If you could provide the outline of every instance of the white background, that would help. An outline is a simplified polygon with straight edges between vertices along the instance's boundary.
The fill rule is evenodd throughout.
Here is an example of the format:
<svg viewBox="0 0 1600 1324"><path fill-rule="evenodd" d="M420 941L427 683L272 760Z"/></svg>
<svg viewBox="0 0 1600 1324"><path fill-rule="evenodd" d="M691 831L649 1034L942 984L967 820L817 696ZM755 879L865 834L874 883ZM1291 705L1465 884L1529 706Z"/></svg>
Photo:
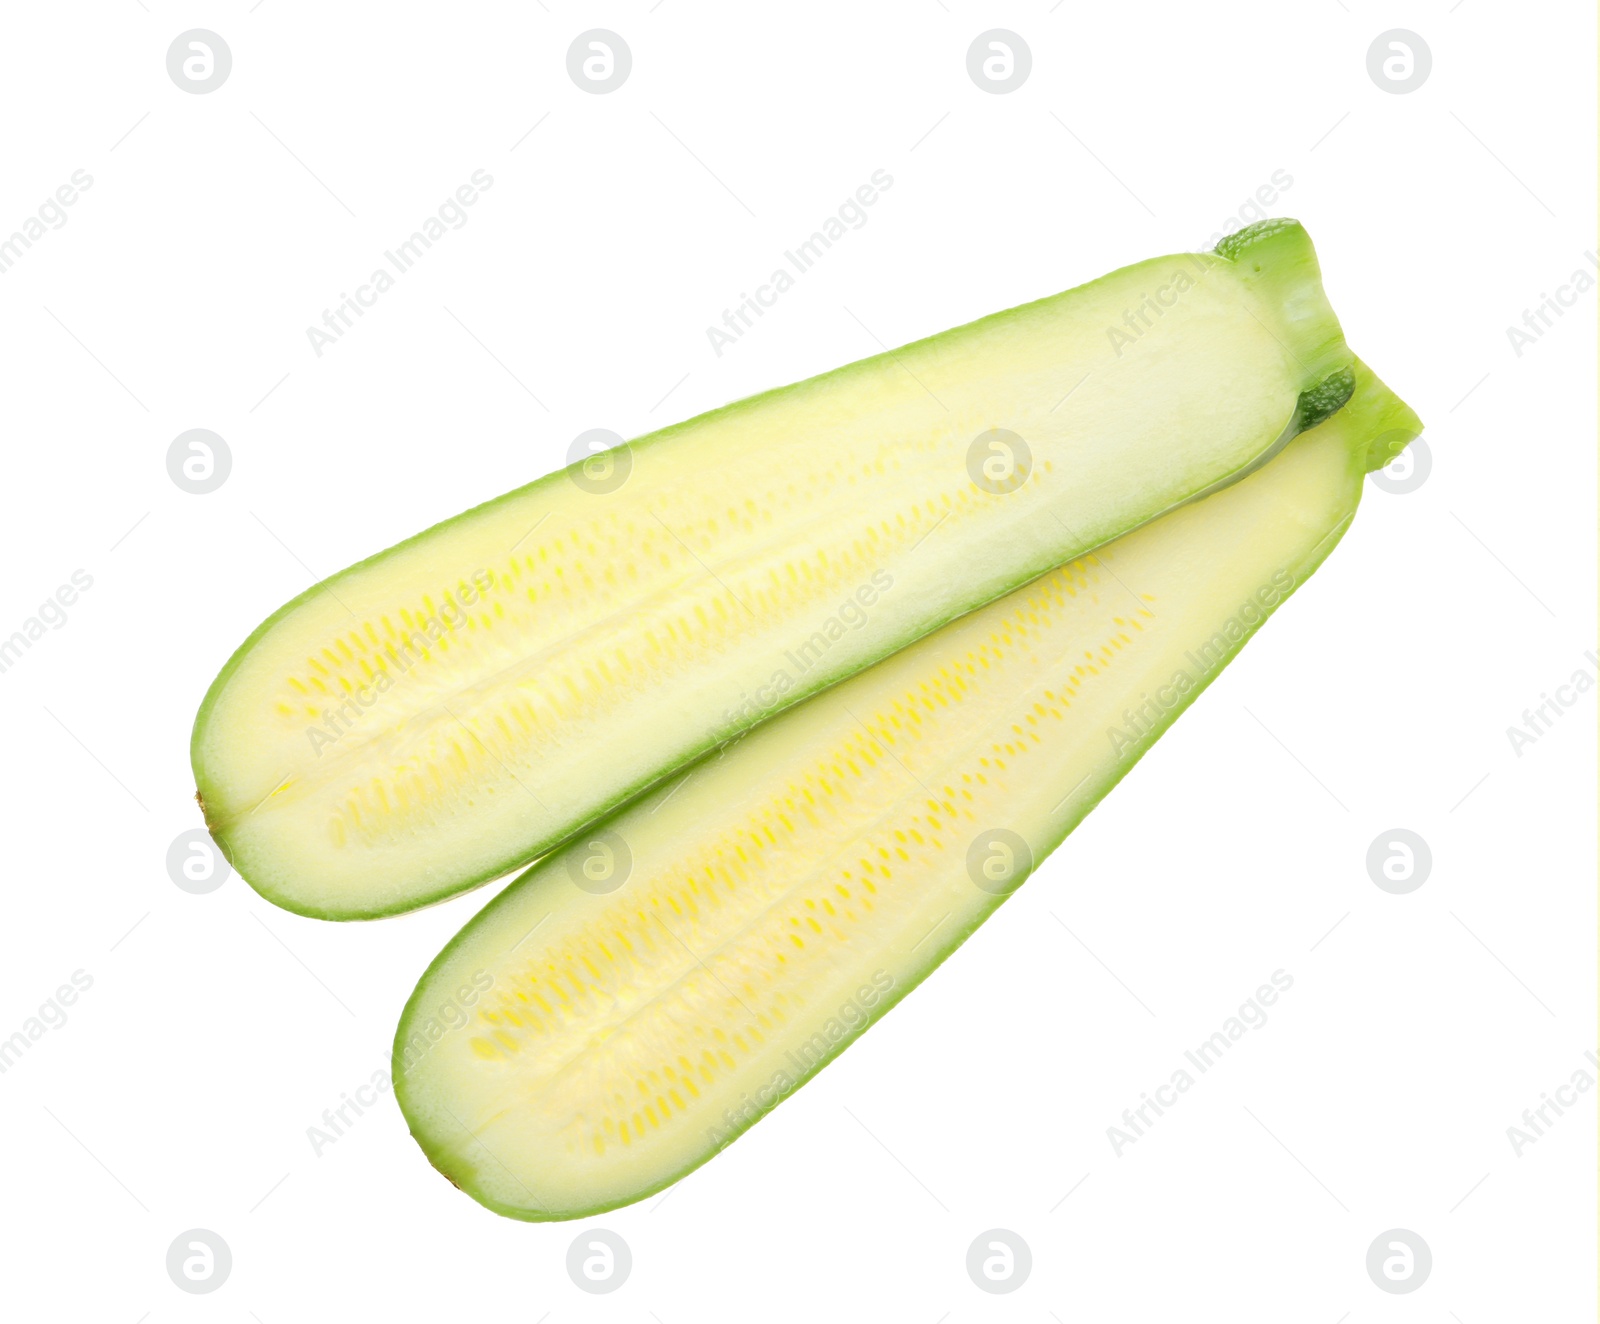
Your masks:
<svg viewBox="0 0 1600 1324"><path fill-rule="evenodd" d="M5 477L0 635L82 568L94 585L0 682L8 859L0 966L0 1038L20 1028L76 969L94 986L0 1078L5 1163L0 1312L13 1319L340 1321L367 1319L809 1320L1504 1320L1594 1316L1596 1090L1517 1155L1506 1133L1595 1050L1595 690L1518 758L1505 732L1595 648L1595 290L1519 358L1506 329L1580 267L1595 238L1594 22L1581 4L1242 0L1222 5L885 3L348 5L108 3L8 7L0 46L1 236L82 168L94 185L0 280ZM560 464L576 433L603 426L628 436L1170 250L1202 246L1280 168L1293 182L1269 210L1306 222L1351 343L1426 419L1434 471L1413 494L1376 490L1333 559L1017 897L868 1038L722 1156L664 1196L596 1220L632 1246L633 1276L612 1296L582 1294L563 1267L579 1224L525 1225L494 1217L438 1179L387 1097L317 1157L306 1130L385 1063L397 1012L425 963L490 893L372 925L328 925L276 911L235 878L208 896L178 891L164 867L172 838L198 825L186 748L192 716L213 673L262 616L320 576ZM1106 1131L1277 968L1295 980L1270 1017L1120 1158ZM874 209L742 341L717 358L705 331L880 167L895 179ZM317 357L305 331L480 167L493 188L338 344ZM965 1274L967 1245L989 1227L1013 1229L1033 1247L1033 1276L1012 1296L983 1295ZM215 1295L186 1296L166 1276L168 1243L195 1226L226 1238L235 1267ZM1416 893L1389 896L1366 876L1368 843L1400 825L1431 843L1434 872ZM1381 1293L1363 1267L1369 1243L1396 1226L1428 1241L1433 1275L1414 1295ZM567 45L594 26L623 34L635 63L620 91L587 95L566 74ZM181 492L164 469L171 439L198 426L227 439L234 471L210 496ZM1034 68L1020 91L991 96L967 77L967 45L992 26L1024 36ZM218 31L234 53L227 83L192 96L167 77L166 48L188 27ZM1399 26L1426 38L1434 70L1417 92L1386 94L1365 70L1372 39Z"/></svg>

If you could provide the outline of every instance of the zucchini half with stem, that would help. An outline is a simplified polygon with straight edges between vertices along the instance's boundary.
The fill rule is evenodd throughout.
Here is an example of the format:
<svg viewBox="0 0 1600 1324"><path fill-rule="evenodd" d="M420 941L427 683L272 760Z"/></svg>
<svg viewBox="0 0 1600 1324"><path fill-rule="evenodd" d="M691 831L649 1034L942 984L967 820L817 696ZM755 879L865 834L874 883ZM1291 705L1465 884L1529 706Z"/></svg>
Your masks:
<svg viewBox="0 0 1600 1324"><path fill-rule="evenodd" d="M530 1221L584 1216L637 1200L695 1169L816 1073L962 943L1116 783L1334 547L1354 516L1366 471L1383 465L1421 431L1415 415L1360 364L1351 403L1249 477L1027 584L760 728L539 863L490 902L435 959L406 1006L393 1048L395 1092L418 1142L441 1173L491 1210Z"/></svg>
<svg viewBox="0 0 1600 1324"><path fill-rule="evenodd" d="M206 824L230 863L267 899L298 913L344 920L396 913L452 895L525 864L727 739L1045 572L1251 469L1345 401L1352 359L1323 293L1313 247L1297 222L1274 220L1229 238L1215 254L1159 257L1053 296L678 424L505 495L333 576L273 614L230 659L207 694L193 730L192 759Z"/></svg>

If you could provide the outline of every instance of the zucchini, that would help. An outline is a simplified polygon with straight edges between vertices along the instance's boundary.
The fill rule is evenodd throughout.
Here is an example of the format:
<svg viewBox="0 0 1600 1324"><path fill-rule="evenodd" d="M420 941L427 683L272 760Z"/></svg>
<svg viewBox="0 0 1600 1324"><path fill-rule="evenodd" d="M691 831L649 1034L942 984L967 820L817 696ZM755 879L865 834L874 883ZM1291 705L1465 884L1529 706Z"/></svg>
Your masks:
<svg viewBox="0 0 1600 1324"><path fill-rule="evenodd" d="M343 920L395 913L452 895L527 863L711 748L1023 583L1253 468L1348 397L1351 358L1322 292L1314 250L1298 223L1278 220L1230 237L1215 254L1158 257L1066 292L667 428L478 507L324 581L271 616L225 664L198 712L190 751L207 827L231 864L267 899L298 913Z"/></svg>
<svg viewBox="0 0 1600 1324"><path fill-rule="evenodd" d="M1360 364L1352 402L1253 475L1014 591L764 726L526 872L462 929L419 981L397 1028L392 1067L397 1097L422 1150L451 1181L493 1211L528 1221L582 1217L640 1199L696 1168L816 1073L971 934L1114 785L1337 543L1356 511L1365 471L1384 466L1421 428L1414 415Z"/></svg>

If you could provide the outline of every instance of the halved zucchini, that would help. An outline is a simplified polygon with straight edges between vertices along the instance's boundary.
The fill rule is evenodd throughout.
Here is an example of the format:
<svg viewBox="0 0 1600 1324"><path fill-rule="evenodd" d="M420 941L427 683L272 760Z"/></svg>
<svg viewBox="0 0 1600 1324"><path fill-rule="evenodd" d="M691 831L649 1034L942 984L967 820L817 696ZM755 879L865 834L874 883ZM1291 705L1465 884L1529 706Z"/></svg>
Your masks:
<svg viewBox="0 0 1600 1324"><path fill-rule="evenodd" d="M689 1172L751 1125L850 1043L978 927L1111 788L1334 546L1355 514L1365 470L1382 466L1421 429L1413 413L1361 366L1351 404L1257 472L971 614L763 727L546 859L496 897L437 957L407 1004L394 1045L395 1092L421 1148L451 1181L497 1213L533 1220L579 1217L637 1200Z"/></svg>
<svg viewBox="0 0 1600 1324"><path fill-rule="evenodd" d="M207 695L193 730L192 759L208 828L234 867L266 898L299 913L346 920L402 911L458 892L530 861L712 747L1026 581L1251 469L1347 398L1351 363L1304 230L1289 221L1264 223L1229 240L1216 255L1155 258L1069 291L676 425L479 507L328 579L274 614L231 658Z"/></svg>

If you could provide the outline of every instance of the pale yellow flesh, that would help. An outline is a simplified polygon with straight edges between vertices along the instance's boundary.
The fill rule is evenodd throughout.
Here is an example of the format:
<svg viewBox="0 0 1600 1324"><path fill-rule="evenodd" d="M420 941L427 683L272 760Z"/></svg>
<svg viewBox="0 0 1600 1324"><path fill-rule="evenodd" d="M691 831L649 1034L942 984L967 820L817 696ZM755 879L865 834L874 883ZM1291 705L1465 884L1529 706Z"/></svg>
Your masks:
<svg viewBox="0 0 1600 1324"><path fill-rule="evenodd" d="M564 1217L633 1200L693 1167L781 1098L918 979L999 903L969 876L968 846L996 827L1018 832L1038 861L1149 745L1127 718L1147 700L1192 697L1275 604L1308 575L1355 511L1363 467L1338 415L1256 473L970 615L772 723L603 826L627 844L632 869L619 891L591 896L572 882L574 848L537 866L473 922L420 985L397 1046L408 1066L397 1085L415 1134L438 1166L487 1205L525 1217ZM453 1025L462 988L473 997L467 1025Z"/></svg>
<svg viewBox="0 0 1600 1324"><path fill-rule="evenodd" d="M379 913L443 894L532 858L516 844L549 844L706 747L711 739L886 654L929 628L1149 518L1255 461L1292 420L1306 370L1283 341L1282 316L1234 279L1231 264L1160 258L1134 285L1109 279L1076 292L1071 317L1030 305L953 345L939 339L857 367L848 387L797 388L685 426L679 434L633 451L629 480L609 495L580 494L564 477L464 517L307 600L254 644L202 720L195 747L208 823L241 873L273 900L308 913ZM1001 496L977 489L968 474L968 445L996 426L1024 437L1034 461L1026 486ZM1133 345L1115 345L1107 328L1123 324L1131 291L1183 281L1184 294Z"/></svg>

